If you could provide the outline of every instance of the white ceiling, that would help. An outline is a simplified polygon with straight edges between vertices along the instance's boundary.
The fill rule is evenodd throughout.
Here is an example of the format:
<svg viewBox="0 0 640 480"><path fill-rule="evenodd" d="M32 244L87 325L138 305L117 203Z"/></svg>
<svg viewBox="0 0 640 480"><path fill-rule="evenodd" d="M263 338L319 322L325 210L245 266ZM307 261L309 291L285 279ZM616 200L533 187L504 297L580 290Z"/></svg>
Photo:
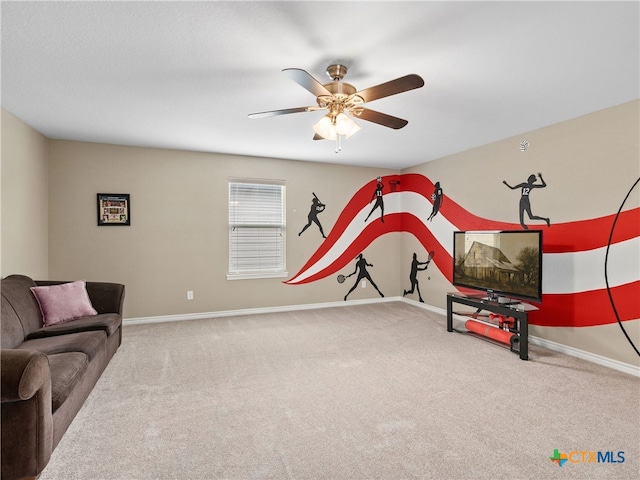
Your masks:
<svg viewBox="0 0 640 480"><path fill-rule="evenodd" d="M394 168L405 168L625 102L640 98L640 6L639 2L101 2L2 2L2 107L50 138ZM410 121L404 129L394 130L361 120L362 131L344 142L342 153L335 154L333 141L312 141L312 126L322 115L321 111L250 120L248 113L315 104L313 95L281 73L282 68L299 67L326 84L325 66L338 61L350 68L345 80L360 90L414 72L425 79L425 87L366 104L373 109Z"/></svg>

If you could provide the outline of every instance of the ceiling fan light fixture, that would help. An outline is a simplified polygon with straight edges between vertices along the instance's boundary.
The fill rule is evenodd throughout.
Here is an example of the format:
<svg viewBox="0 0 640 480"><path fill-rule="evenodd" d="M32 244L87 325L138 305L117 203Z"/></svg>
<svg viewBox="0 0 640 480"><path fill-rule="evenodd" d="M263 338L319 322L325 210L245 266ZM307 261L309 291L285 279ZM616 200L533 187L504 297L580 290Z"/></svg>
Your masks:
<svg viewBox="0 0 640 480"><path fill-rule="evenodd" d="M333 117L329 114L322 117L313 127L314 132L325 139L337 141L338 136L350 137L361 129L348 115L341 111L337 116Z"/></svg>
<svg viewBox="0 0 640 480"><path fill-rule="evenodd" d="M313 129L316 134L326 139L331 140L337 140L337 134L336 127L332 121L330 115L325 115L315 124L313 125Z"/></svg>
<svg viewBox="0 0 640 480"><path fill-rule="evenodd" d="M348 138L359 131L361 129L348 115L341 111L336 117L335 128L336 126L336 132L338 135L342 135Z"/></svg>

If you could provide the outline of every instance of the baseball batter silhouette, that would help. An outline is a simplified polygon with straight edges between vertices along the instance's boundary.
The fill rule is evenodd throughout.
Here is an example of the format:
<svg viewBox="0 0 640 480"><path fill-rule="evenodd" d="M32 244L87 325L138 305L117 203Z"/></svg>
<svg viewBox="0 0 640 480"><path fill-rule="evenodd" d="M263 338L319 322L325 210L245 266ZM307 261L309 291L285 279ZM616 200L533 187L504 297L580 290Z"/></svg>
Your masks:
<svg viewBox="0 0 640 480"><path fill-rule="evenodd" d="M326 205L320 202L320 200L314 194L314 198L312 200L312 204L308 216L308 222L303 228L298 235L299 236L308 228L309 228L313 222L317 225L324 239L326 238L321 224L318 219L318 214L324 211L326 207Z"/></svg>

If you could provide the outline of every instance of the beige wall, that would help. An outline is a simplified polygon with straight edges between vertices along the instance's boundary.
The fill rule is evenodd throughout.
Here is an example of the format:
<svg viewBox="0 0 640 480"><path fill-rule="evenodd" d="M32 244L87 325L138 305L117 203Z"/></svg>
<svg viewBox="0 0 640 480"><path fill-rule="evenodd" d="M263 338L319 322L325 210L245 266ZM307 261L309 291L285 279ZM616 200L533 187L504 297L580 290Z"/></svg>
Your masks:
<svg viewBox="0 0 640 480"><path fill-rule="evenodd" d="M434 182L440 181L446 195L467 210L476 215L496 221L518 223L519 190L510 190L502 184L503 179L514 185L526 180L530 174L542 173L548 187L531 192L531 204L534 215L551 218L552 224L590 219L615 214L629 190L640 175L640 101L634 101L463 152L403 171L423 174ZM531 326L531 334L565 345L631 364L638 365L638 358L617 324L608 326L573 328L541 327ZM425 301L440 308L446 308L446 292L454 289L443 276L433 270L428 288L422 288ZM412 235L403 233L402 258L409 258L413 251L424 251ZM630 321L623 324L636 345L640 346L640 321ZM625 206L625 211L640 206L640 189L635 188ZM520 141L529 141L529 148L524 153L519 150ZM640 265L629 265L637 279ZM539 221L528 222L540 225Z"/></svg>
<svg viewBox="0 0 640 480"><path fill-rule="evenodd" d="M283 279L227 280L228 252L228 178L237 177L285 180L287 188L287 267L291 278L300 269L321 243L322 238L315 224L299 237L298 233L306 223L313 191L328 207L319 217L327 234L342 209L357 189L377 176L396 172L385 170L314 163L118 146L67 141L50 141L50 276L57 278L114 281L126 284L125 318L131 318L340 301L347 291L331 277L306 285L284 285ZM367 249L366 256L375 266L372 275L381 290L397 296L400 271L395 259L400 247L400 234L386 236ZM96 226L96 193L129 193L131 197L131 226ZM357 289L349 299L378 297L371 285ZM186 300L187 289L194 291L194 300Z"/></svg>
<svg viewBox="0 0 640 480"><path fill-rule="evenodd" d="M493 220L518 223L518 191L511 191L501 184L504 179L512 185L526 180L529 175L541 172L548 185L546 189L533 192L531 202L534 214L550 217L556 223L593 218L615 213L640 172L639 145L639 101L634 101L486 145L434 161L403 171L421 173L444 186L446 194L472 213ZM638 205L640 195L637 188L625 207L630 208ZM528 140L529 149L520 153L519 143Z"/></svg>
<svg viewBox="0 0 640 480"><path fill-rule="evenodd" d="M322 239L314 225L301 238L296 235L305 223L313 190L329 207L320 217L327 233L357 188L379 175L400 173L396 171L301 162L49 140L3 110L2 117L2 275L18 272L41 278L100 280L122 282L127 286L125 318L160 316L339 301L345 294L345 285L339 285L333 277L299 287L284 285L280 279L227 281L227 183L229 177L280 179L287 183L287 268L292 277L318 247ZM615 213L627 191L640 174L639 101L635 101L417 166L401 173L417 172L442 183L446 195L474 214L496 220L518 223L518 193L501 185L503 179L516 184L532 173L542 172L549 187L535 192L532 201L534 212L551 218L553 223L581 220ZM371 273L386 296L400 295L408 284L407 269L411 253L423 248L411 234L401 233L380 237L364 253L375 266ZM638 360L616 325L585 328L532 327L532 335L634 365ZM96 193L131 193L132 223L130 227L97 227ZM428 282L421 281L422 294L427 303L444 309L446 292L453 289L441 272L431 266ZM352 299L378 297L370 285L351 294ZM640 345L639 322L624 322L629 334ZM635 189L625 208L639 207L640 194ZM522 139L531 143L526 153L517 150ZM194 290L195 300L186 301L186 290Z"/></svg>
<svg viewBox="0 0 640 480"><path fill-rule="evenodd" d="M26 274L34 278L45 279L48 275L48 190L47 139L10 113L2 109L1 163L1 277L16 273Z"/></svg>

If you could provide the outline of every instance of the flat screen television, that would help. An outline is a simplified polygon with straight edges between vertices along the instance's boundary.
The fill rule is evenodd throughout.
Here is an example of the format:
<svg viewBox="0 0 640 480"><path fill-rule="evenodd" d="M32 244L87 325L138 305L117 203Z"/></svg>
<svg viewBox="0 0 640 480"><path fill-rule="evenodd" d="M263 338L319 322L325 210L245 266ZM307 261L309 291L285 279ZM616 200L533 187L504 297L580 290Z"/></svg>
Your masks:
<svg viewBox="0 0 640 480"><path fill-rule="evenodd" d="M542 232L538 230L515 230L513 231L455 231L453 237L453 285L486 292L487 298L506 303L513 299L522 299L540 302L542 298Z"/></svg>

